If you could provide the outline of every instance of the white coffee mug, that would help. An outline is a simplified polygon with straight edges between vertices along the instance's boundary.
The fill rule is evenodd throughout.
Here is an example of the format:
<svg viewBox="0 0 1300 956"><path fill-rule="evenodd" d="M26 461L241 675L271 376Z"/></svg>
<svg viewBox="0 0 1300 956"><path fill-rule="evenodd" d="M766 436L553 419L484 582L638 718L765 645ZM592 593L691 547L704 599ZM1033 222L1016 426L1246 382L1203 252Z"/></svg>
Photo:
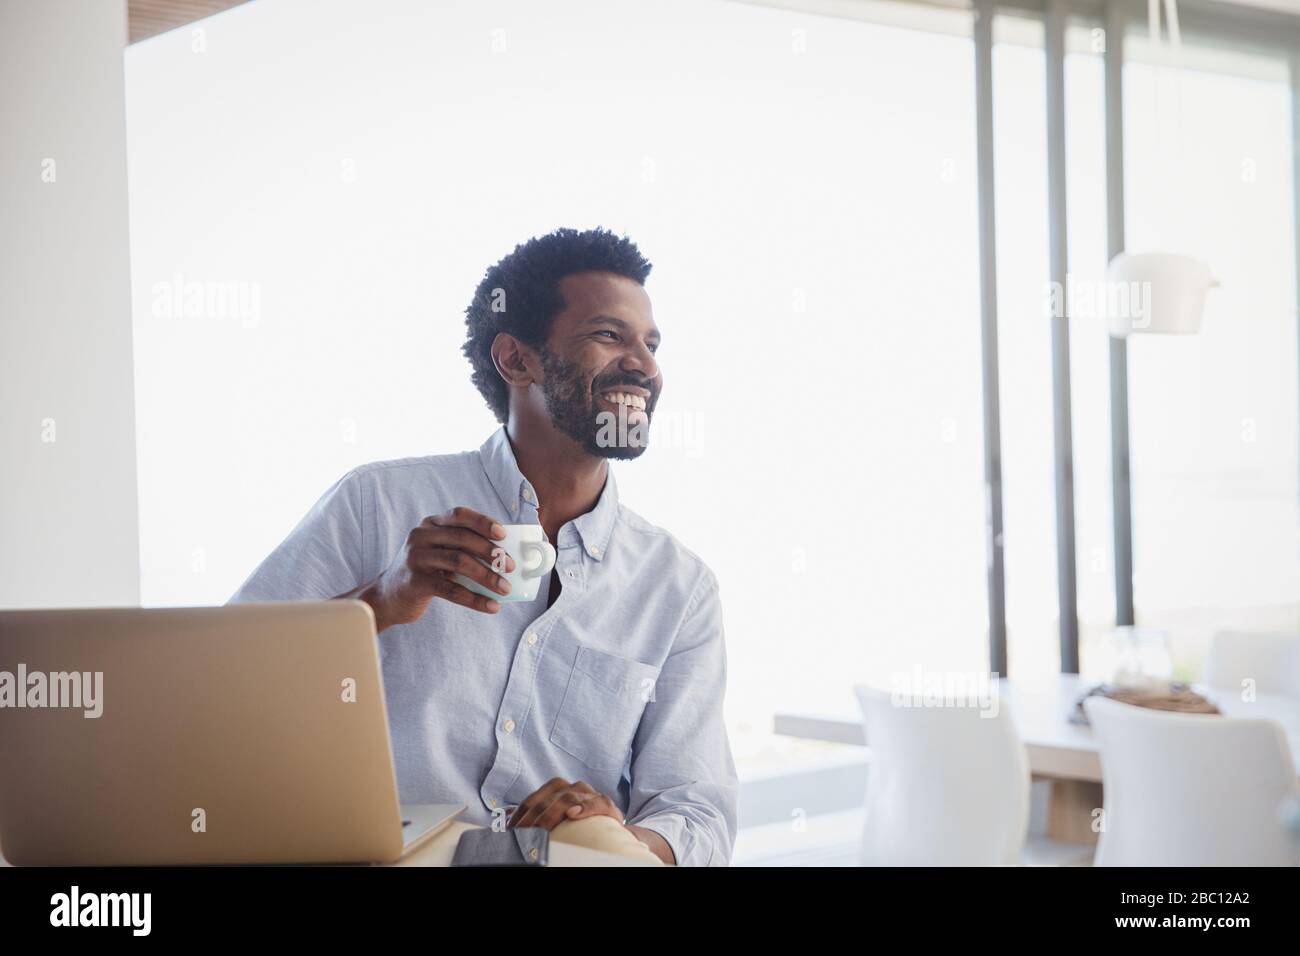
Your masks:
<svg viewBox="0 0 1300 956"><path fill-rule="evenodd" d="M556 562L556 550L545 538L545 533L541 525L504 525L506 538L494 542L498 551L494 551L493 563L477 559L510 582L511 590L504 595L459 574L452 575L452 580L475 593L500 601L531 601L536 598L540 581L550 573ZM510 572L505 571L505 563L500 557L508 553L514 562L515 568Z"/></svg>

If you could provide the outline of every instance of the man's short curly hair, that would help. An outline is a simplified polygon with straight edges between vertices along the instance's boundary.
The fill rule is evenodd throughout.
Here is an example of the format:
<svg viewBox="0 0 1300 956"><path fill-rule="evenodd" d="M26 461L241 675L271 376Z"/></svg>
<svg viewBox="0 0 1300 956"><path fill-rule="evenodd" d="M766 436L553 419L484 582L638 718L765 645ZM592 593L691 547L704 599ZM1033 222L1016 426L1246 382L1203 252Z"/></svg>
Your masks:
<svg viewBox="0 0 1300 956"><path fill-rule="evenodd" d="M466 312L467 340L462 348L472 367L472 380L499 421L505 424L508 416L508 389L495 367L489 350L497 333L506 332L536 349L545 345L553 318L566 306L557 285L565 276L588 271L612 272L643 284L653 267L631 240L600 228L583 231L562 227L549 234L527 240L487 270Z"/></svg>

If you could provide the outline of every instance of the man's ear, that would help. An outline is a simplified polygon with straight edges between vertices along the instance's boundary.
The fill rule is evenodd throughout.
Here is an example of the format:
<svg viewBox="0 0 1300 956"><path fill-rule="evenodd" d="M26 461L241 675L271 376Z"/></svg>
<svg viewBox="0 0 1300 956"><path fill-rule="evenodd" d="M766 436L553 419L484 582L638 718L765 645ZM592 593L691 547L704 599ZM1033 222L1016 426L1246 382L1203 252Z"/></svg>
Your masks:
<svg viewBox="0 0 1300 956"><path fill-rule="evenodd" d="M508 333L501 332L496 335L490 350L491 356L498 373L508 385L527 388L529 385L542 382L539 364L534 350Z"/></svg>

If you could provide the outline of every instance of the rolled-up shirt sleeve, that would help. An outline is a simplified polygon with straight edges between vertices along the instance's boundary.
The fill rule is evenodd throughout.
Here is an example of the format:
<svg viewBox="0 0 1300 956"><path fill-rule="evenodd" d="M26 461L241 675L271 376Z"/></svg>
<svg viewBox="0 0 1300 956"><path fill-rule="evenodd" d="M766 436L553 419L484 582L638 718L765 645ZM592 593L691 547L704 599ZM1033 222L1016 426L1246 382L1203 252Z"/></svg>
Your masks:
<svg viewBox="0 0 1300 956"><path fill-rule="evenodd" d="M227 603L329 599L350 591L365 582L367 545L364 529L362 492L360 477L356 471L350 471L327 490L280 544L263 560Z"/></svg>
<svg viewBox="0 0 1300 956"><path fill-rule="evenodd" d="M737 831L738 780L724 722L723 708L726 680L726 657L721 605L715 577L707 571L696 589L672 649L661 670L635 736L631 761L628 823L658 832L669 844L679 866L729 866Z"/></svg>

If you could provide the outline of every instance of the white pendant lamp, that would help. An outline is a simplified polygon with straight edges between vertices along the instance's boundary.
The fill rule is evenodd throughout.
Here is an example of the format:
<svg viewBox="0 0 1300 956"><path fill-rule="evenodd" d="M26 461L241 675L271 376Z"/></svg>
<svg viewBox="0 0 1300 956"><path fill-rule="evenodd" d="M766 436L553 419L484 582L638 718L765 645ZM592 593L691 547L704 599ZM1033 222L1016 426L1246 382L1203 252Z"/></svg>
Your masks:
<svg viewBox="0 0 1300 956"><path fill-rule="evenodd" d="M1112 336L1122 338L1134 333L1173 334L1195 334L1200 330L1207 291L1219 285L1206 263L1188 256L1165 253L1120 254L1111 259L1108 269L1105 307ZM1171 47L1177 52L1181 45L1177 0L1164 0ZM1160 0L1147 0L1150 37L1154 47L1161 47Z"/></svg>
<svg viewBox="0 0 1300 956"><path fill-rule="evenodd" d="M1113 258L1108 269L1106 311L1112 336L1122 338L1134 333L1175 334L1195 334L1200 330L1207 291L1219 285L1206 263L1188 256L1166 253L1120 254Z"/></svg>

